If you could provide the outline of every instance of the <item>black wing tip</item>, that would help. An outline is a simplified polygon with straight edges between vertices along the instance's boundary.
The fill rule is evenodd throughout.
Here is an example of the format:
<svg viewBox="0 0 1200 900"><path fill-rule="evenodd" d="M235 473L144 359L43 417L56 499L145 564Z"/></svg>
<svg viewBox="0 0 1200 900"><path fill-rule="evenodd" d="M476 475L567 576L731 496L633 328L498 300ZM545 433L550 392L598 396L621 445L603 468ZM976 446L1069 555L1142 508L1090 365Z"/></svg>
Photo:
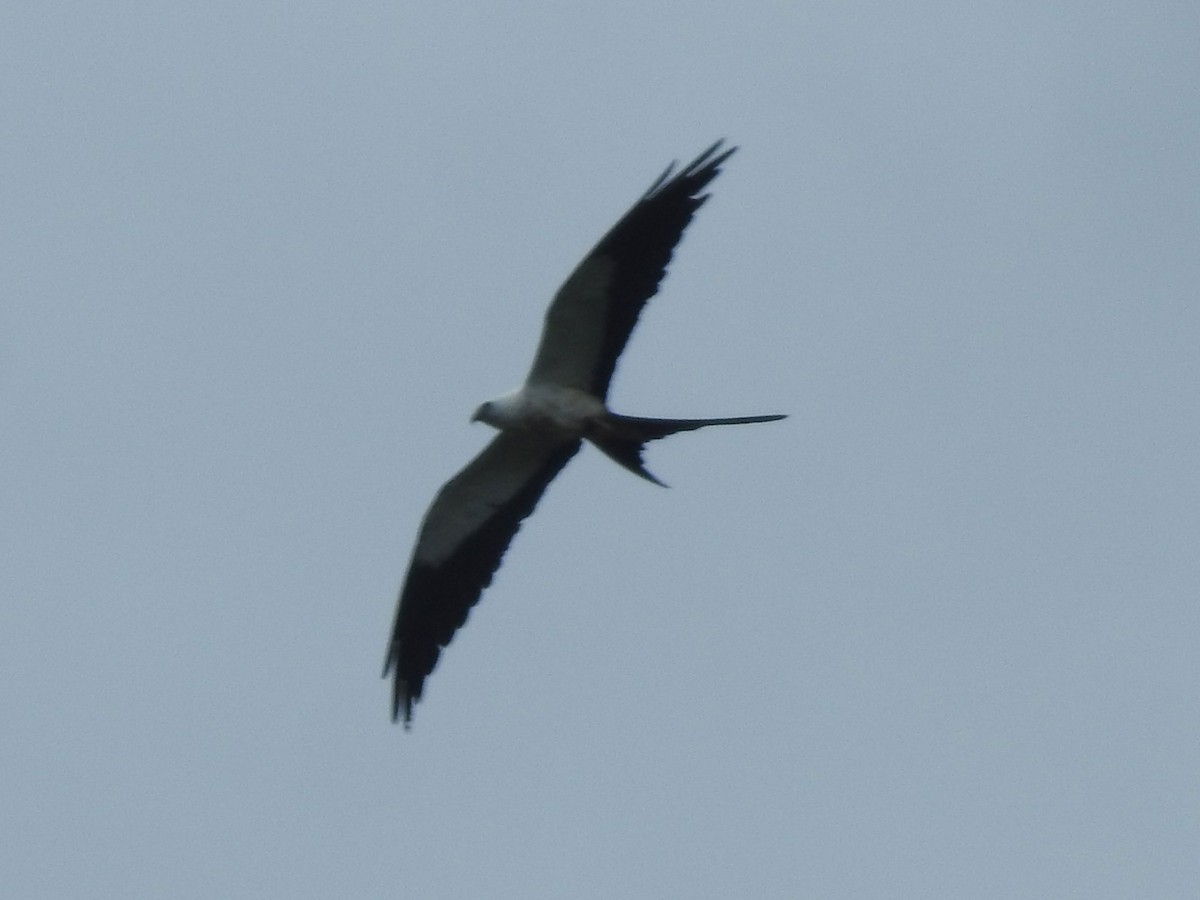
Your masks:
<svg viewBox="0 0 1200 900"><path fill-rule="evenodd" d="M722 138L716 141L685 166L677 171L678 160L673 160L644 193L642 200L648 199L670 185L686 179L699 177L701 181L700 187L712 180L719 173L721 165L739 149L736 145L720 152L726 140ZM707 199L707 195L701 195L694 198L700 203Z"/></svg>
<svg viewBox="0 0 1200 900"><path fill-rule="evenodd" d="M413 707L419 698L419 690L414 692L407 681L397 674L393 692L392 709L392 722L402 721L405 732L411 730Z"/></svg>
<svg viewBox="0 0 1200 900"><path fill-rule="evenodd" d="M422 684L417 684L414 689L409 680L400 674L398 663L398 649L393 645L389 650L382 673L384 679L388 678L395 669L391 704L392 722L399 722L403 716L403 726L406 731L411 730L411 725L414 705L420 698Z"/></svg>
<svg viewBox="0 0 1200 900"><path fill-rule="evenodd" d="M737 151L738 147L734 145L715 156L725 143L725 138L720 138L705 150L692 161L684 171L684 174L693 173L698 170L708 168L716 169Z"/></svg>
<svg viewBox="0 0 1200 900"><path fill-rule="evenodd" d="M401 704L403 707L403 727L406 732L411 730L412 724L412 709L415 698L408 694L405 694L402 705L399 697L394 703L392 722L400 722L401 714Z"/></svg>

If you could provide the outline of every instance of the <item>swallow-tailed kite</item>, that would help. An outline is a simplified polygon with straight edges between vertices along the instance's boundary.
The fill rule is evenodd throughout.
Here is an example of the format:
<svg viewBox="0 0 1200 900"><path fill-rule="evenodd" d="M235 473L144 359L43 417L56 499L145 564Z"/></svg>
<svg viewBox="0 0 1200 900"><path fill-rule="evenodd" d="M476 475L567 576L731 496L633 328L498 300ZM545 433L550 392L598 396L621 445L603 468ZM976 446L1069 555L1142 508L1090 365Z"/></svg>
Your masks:
<svg viewBox="0 0 1200 900"><path fill-rule="evenodd" d="M708 426L775 421L783 415L706 419L658 419L624 416L609 412L605 403L614 368L644 305L656 292L675 247L692 217L708 196L702 192L736 148L723 150L719 141L677 173L673 163L591 251L560 288L546 314L540 343L525 384L515 392L481 405L472 417L500 430L487 447L439 491L423 520L399 603L383 675L394 673L393 719L402 715L407 728L429 673L493 577L511 540L552 480L586 440L633 474L662 485L642 464L643 444L674 433Z"/></svg>

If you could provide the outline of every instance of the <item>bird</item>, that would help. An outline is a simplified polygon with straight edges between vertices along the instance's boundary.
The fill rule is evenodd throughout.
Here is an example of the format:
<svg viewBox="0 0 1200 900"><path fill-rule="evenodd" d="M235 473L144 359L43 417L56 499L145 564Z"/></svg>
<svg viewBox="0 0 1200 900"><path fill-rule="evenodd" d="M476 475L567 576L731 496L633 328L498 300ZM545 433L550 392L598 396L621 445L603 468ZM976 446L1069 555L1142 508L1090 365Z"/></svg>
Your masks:
<svg viewBox="0 0 1200 900"><path fill-rule="evenodd" d="M575 268L556 293L545 314L541 336L530 371L520 389L481 404L471 418L499 430L483 450L439 490L422 521L400 595L382 676L392 676L391 718L411 728L414 707L441 655L491 582L521 523L531 514L546 488L586 441L627 470L656 485L666 486L644 467L644 444L677 433L712 426L770 422L786 418L781 414L699 419L666 419L620 415L607 409L607 396L617 362L648 300L656 293L683 232L709 195L703 192L736 149L719 140L678 171L672 162Z"/></svg>

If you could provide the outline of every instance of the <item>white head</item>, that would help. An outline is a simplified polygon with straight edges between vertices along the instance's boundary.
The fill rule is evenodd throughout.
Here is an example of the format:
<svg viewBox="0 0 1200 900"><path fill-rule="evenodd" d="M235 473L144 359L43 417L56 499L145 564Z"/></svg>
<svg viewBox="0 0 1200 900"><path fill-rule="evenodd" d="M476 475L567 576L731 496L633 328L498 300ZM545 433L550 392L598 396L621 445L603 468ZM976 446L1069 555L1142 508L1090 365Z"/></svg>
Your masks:
<svg viewBox="0 0 1200 900"><path fill-rule="evenodd" d="M480 405L471 418L472 422L481 421L498 429L510 428L519 423L522 409L522 397L519 390L501 397L488 401Z"/></svg>

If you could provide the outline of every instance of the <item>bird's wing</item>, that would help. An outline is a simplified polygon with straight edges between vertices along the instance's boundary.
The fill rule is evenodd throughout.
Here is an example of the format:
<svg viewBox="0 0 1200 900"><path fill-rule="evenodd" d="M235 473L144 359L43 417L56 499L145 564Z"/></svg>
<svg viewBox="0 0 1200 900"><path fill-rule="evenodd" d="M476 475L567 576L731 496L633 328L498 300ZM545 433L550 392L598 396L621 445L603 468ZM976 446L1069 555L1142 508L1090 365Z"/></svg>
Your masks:
<svg viewBox="0 0 1200 900"><path fill-rule="evenodd" d="M720 140L676 174L671 165L579 264L559 290L546 313L541 339L527 384L553 384L577 388L604 400L618 359L647 300L655 294L674 250L691 218L708 196L701 193L720 171L720 166L737 148L722 151Z"/></svg>
<svg viewBox="0 0 1200 900"><path fill-rule="evenodd" d="M556 442L528 433L509 431L500 433L476 458L441 488L423 520L400 599L383 675L394 673L393 718L403 714L406 725L410 722L413 704L420 698L424 681L435 666L442 648L446 646L492 579L511 540L552 479L579 449L580 441Z"/></svg>

